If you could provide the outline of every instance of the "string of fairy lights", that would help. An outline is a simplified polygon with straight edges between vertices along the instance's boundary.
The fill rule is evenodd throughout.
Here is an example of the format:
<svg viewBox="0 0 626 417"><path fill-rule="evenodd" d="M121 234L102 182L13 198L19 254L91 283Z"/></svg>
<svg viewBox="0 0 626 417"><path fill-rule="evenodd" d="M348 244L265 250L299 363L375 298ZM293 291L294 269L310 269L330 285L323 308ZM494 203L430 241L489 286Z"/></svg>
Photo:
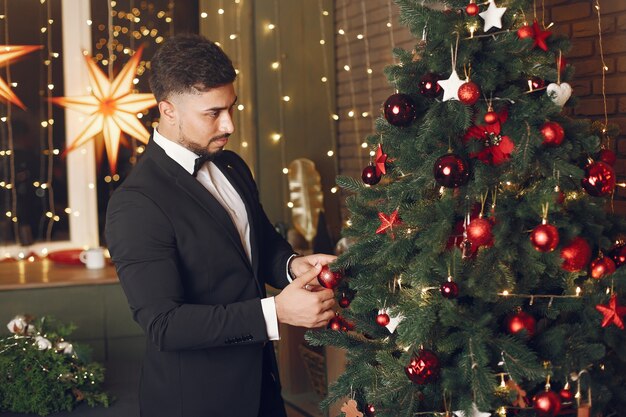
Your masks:
<svg viewBox="0 0 626 417"><path fill-rule="evenodd" d="M53 26L55 22L52 16L52 2L45 0L39 1L41 19L39 26L42 68L39 79L39 107L36 113L39 120L39 160L37 172L31 172L32 186L42 209L37 232L26 233L21 224L24 220L17 214L25 208L18 205L16 178L15 147L13 125L13 106L9 100L4 108L0 118L4 126L0 134L0 157L6 158L0 178L0 189L3 206L7 208L2 214L10 220L14 243L19 246L33 244L33 238L47 242L52 241L55 224L62 220L63 212L68 216L80 216L79 212L68 207L57 213L59 203L55 201L55 173L60 166L56 159L61 157L61 150L55 146L54 115L51 99L57 94L53 76L53 61L61 56L53 48ZM173 33L174 1L169 1L162 10L155 9L153 3L142 1L139 7L134 7L134 0L130 0L129 11L115 9L119 2L115 1L107 2L107 16L106 23L101 23L96 27L101 32L107 33L106 37L100 38L95 45L97 52L93 59L106 67L110 79L113 75L114 64L122 54L130 56L135 52L135 41L161 43L165 37ZM0 23L4 24L1 31L5 45L10 45L9 30L8 1L4 0ZM128 162L135 164L137 155L143 152L144 146L137 146L137 140L130 138L132 154ZM138 84L141 76L149 67L149 61L142 60L138 68L134 84ZM11 79L11 65L6 65L4 71L4 76L9 86L15 88L18 84ZM120 181L120 176L116 174L103 177L105 183ZM155 26L154 21L168 23L168 28L164 31ZM26 253L20 250L18 259L26 259ZM123 34L128 36L129 45L125 44L122 40ZM148 110L136 115L139 119L147 115ZM4 251L4 257L13 257L15 254ZM91 26L95 23L89 18L84 24ZM44 255L49 251L44 247L40 252ZM147 19L143 16L147 13L151 14ZM89 188L95 188L95 184L89 184ZM154 120L152 127L157 126ZM80 153L85 154L84 148Z"/></svg>
<svg viewBox="0 0 626 417"><path fill-rule="evenodd" d="M15 156L13 139L12 118L12 104L8 102L6 108L6 114L0 118L2 122L6 123L6 148L5 155L9 157L9 166L8 181L4 185L0 183L5 189L9 190L10 196L10 210L5 213L7 217L11 219L13 228L13 232L17 243L20 244L17 210L17 193L15 185ZM4 0L3 4L4 6L3 20L4 24L4 39L6 44L10 44L9 35L9 30L8 5L7 0ZM12 85L10 66L7 65L5 71L5 78L8 85Z"/></svg>

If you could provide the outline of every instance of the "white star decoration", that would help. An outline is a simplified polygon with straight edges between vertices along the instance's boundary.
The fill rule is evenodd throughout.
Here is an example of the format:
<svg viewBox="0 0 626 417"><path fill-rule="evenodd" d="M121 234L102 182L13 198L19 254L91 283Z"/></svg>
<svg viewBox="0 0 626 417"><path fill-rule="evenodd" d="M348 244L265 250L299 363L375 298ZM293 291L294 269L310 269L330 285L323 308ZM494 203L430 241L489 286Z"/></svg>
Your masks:
<svg viewBox="0 0 626 417"><path fill-rule="evenodd" d="M148 143L149 132L137 118L136 114L157 104L153 94L141 94L133 93L133 82L140 59L143 47L140 47L112 82L89 56L85 56L91 87L91 95L75 97L57 97L50 99L53 103L88 115L84 129L65 151L70 152L88 141L99 133L103 134L111 172L115 174L118 151L122 132L129 134L144 143Z"/></svg>
<svg viewBox="0 0 626 417"><path fill-rule="evenodd" d="M484 19L485 23L484 29L485 33L493 27L498 28L502 28L502 23L501 19L506 10L506 7L497 7L494 0L489 0L489 6L487 10L483 12L479 13L479 16Z"/></svg>
<svg viewBox="0 0 626 417"><path fill-rule="evenodd" d="M453 70L451 76L446 80L439 80L438 83L444 90L444 94L443 101L454 100L459 100L458 93L459 87L467 81L461 80L457 74L456 70Z"/></svg>
<svg viewBox="0 0 626 417"><path fill-rule="evenodd" d="M454 414L459 417L490 417L492 413L486 413L479 411L476 405L477 404L472 404L472 410L471 415L467 416L463 411L454 411Z"/></svg>

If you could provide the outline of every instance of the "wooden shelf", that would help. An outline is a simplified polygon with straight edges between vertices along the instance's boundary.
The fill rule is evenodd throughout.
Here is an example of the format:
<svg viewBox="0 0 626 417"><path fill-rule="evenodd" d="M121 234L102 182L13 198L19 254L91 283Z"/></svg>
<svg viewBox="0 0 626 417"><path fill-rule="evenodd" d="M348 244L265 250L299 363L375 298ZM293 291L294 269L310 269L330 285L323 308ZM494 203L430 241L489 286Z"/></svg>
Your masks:
<svg viewBox="0 0 626 417"><path fill-rule="evenodd" d="M13 261L6 261L0 262L0 291L5 290L12 290L55 287L62 287L82 285L107 284L114 284L119 282L114 267L109 265L101 269L88 269L83 265L71 265L57 264L45 258L32 261L25 260Z"/></svg>

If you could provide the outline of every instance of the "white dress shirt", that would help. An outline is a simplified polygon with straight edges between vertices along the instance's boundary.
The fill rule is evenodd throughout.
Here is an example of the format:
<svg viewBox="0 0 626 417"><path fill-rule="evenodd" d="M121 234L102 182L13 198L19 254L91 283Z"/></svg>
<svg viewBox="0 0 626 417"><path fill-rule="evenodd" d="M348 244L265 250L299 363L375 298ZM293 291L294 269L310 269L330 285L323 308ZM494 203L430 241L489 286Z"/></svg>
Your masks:
<svg viewBox="0 0 626 417"><path fill-rule="evenodd" d="M249 260L251 261L250 229L248 221L247 211L244 202L239 194L221 171L213 162L209 161L200 168L197 174L196 179L210 192L229 214L237 230ZM166 154L191 174L193 174L195 162L198 155L179 144L162 136L155 128L152 140L163 149ZM261 300L262 308L269 340L280 340L274 297L269 297ZM292 282L288 272L287 277Z"/></svg>

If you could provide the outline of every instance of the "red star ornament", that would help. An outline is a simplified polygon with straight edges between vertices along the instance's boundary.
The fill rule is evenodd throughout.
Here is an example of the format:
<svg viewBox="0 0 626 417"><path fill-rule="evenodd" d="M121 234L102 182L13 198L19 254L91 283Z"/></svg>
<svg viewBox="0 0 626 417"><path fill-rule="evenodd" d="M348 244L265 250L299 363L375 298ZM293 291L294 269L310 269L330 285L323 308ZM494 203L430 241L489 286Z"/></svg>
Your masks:
<svg viewBox="0 0 626 417"><path fill-rule="evenodd" d="M595 307L604 317L602 323L602 327L606 327L611 324L615 324L619 328L623 330L624 328L624 323L623 318L626 314L626 307L620 306L617 305L617 298L615 294L612 294L610 299L608 305L598 305Z"/></svg>
<svg viewBox="0 0 626 417"><path fill-rule="evenodd" d="M396 236L393 232L393 227L399 225L401 221L398 216L398 211L396 208L389 216L381 212L378 213L378 216L381 222L381 224L376 231L376 234L381 234L390 231L393 239Z"/></svg>
<svg viewBox="0 0 626 417"><path fill-rule="evenodd" d="M533 36L532 34L533 40L533 48L538 47L547 52L548 48L546 43L546 39L553 34L549 31L542 31L539 26L536 20L533 23L532 28Z"/></svg>
<svg viewBox="0 0 626 417"><path fill-rule="evenodd" d="M379 144L375 155L375 166L376 172L378 176L385 174L386 174L386 163L388 156L387 154L383 153L382 146L383 145Z"/></svg>
<svg viewBox="0 0 626 417"><path fill-rule="evenodd" d="M508 119L508 111L505 109L499 113L496 121L490 124L474 126L470 127L463 138L466 143L470 139L474 139L486 145L481 151L470 153L470 157L479 159L484 163L491 165L500 165L508 160L515 147L514 142L507 136L501 136L501 125Z"/></svg>

